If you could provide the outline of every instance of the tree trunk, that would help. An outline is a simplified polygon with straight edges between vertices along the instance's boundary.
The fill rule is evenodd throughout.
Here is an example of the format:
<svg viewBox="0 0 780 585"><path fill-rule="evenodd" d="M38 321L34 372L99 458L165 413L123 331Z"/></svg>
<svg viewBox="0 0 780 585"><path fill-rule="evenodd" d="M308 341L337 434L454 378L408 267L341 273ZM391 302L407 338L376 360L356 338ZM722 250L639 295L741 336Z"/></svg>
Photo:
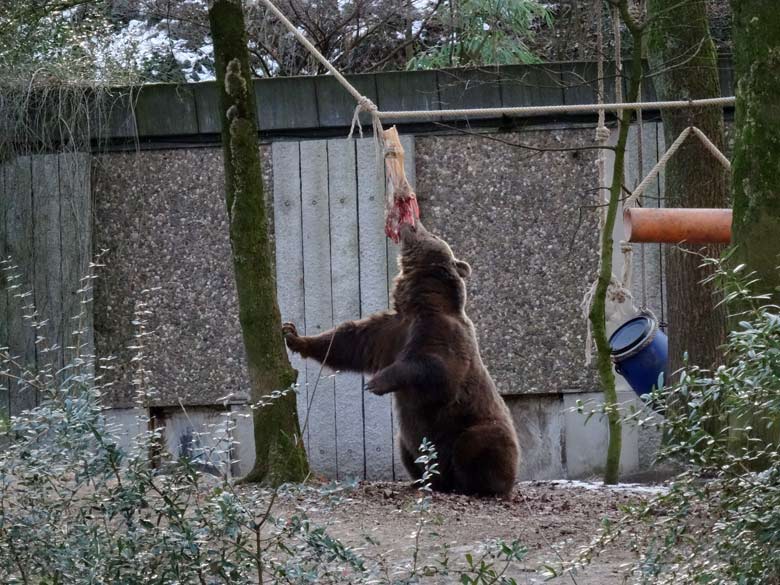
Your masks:
<svg viewBox="0 0 780 585"><path fill-rule="evenodd" d="M598 278L589 317L597 350L596 364L600 382L605 398L605 407L609 432L609 439L604 476L604 484L616 484L619 480L619 469L622 440L621 414L619 410L611 352L606 331L606 297L612 274L612 260L614 245L612 237L618 208L622 193L627 141L632 114L632 110L624 110L620 115L619 133L615 149L613 172L606 218L601 235L601 253ZM621 16L631 32L633 41L633 56L630 71L628 93L628 102L637 102L642 72L642 61L641 52L643 31L629 14L627 2L623 1L619 4Z"/></svg>
<svg viewBox="0 0 780 585"><path fill-rule="evenodd" d="M648 22L647 49L657 95L660 100L696 99L720 96L717 56L709 31L705 3L674 0L648 0ZM691 363L707 368L715 366L723 360L721 345L725 342L726 321L724 308L716 308L716 285L700 283L711 272L700 267L701 257L686 251L694 250L710 257L720 257L723 247L719 245L665 246L665 255L669 332L669 374L681 369L686 351ZM728 207L728 173L694 136L690 136L665 166L665 207L720 208ZM662 110L666 146L670 145L687 126L696 125L722 151L724 143L724 126L721 106L707 108Z"/></svg>
<svg viewBox="0 0 780 585"><path fill-rule="evenodd" d="M780 92L780 16L776 0L732 0L735 75L737 79L734 152L732 160L732 189L733 205L732 244L735 248L735 261L746 265L748 271L755 271L758 281L750 287L754 294L771 293L770 303L778 303L780 282L780 177L780 108L777 103ZM774 445L780 444L780 413L756 412L751 422L751 435ZM748 438L746 434L734 431L734 448L739 448ZM756 468L766 467L767 460L756 461ZM739 421L733 421L735 428L740 427ZM767 419L774 424L767 427Z"/></svg>
<svg viewBox="0 0 780 585"><path fill-rule="evenodd" d="M778 103L780 92L780 16L776 0L732 0L735 75L737 80L735 128L736 132L732 168L733 179L732 184L733 208L732 243L736 248L736 259L746 264L748 269L756 272L760 281L753 292L777 294L780 283L780 273L778 269L780 249L780 110Z"/></svg>
<svg viewBox="0 0 780 585"><path fill-rule="evenodd" d="M272 262L260 159L253 87L243 13L240 0L216 0L209 12L220 98L226 202L239 308L239 315L248 368L253 404L264 402L264 406L253 410L256 459L253 470L245 477L245 481L263 482L273 485L304 480L308 473L308 465L299 427L295 392L289 392L272 400L268 396L274 391L289 389L296 381L297 376L288 359L281 331L281 319L276 296L274 268Z"/></svg>

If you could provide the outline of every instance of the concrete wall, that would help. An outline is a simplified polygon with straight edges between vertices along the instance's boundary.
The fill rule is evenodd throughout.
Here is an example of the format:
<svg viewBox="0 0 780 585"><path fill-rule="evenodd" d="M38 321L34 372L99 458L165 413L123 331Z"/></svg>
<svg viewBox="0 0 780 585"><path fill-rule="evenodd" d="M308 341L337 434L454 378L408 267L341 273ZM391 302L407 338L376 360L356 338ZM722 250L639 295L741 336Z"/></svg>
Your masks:
<svg viewBox="0 0 780 585"><path fill-rule="evenodd" d="M595 275L597 252L595 204L597 184L594 150L580 149L592 145L595 118L561 116L531 119L469 119L401 125L401 134L415 135L411 156L424 222L451 243L456 254L472 263L468 310L476 325L483 356L514 416L524 453L522 478L581 477L600 471L607 434L604 421L586 414L602 399L593 369L584 364L585 323L578 305ZM128 370L134 305L144 299L152 310L145 362L154 383L153 407L163 420L171 452L186 450L214 416L231 416L246 403L247 391L224 207L216 86L207 82L184 87L156 86L142 88L135 109L118 107L106 135L117 142L136 136L150 151L100 154L94 163L95 250L107 248L107 266L97 284L95 334L99 353L118 355L109 402L125 417L133 405L132 372ZM271 217L299 213L301 219L278 226L277 271L284 313L325 326L358 313L381 309L386 298L363 304L363 268L380 262L363 240L375 232L361 215L369 207L364 176L374 161L356 146L355 157L331 166L330 151L312 139L345 136L355 105L330 77L264 80L256 82L265 171ZM595 101L595 63L570 63L463 70L354 76L355 85L384 110L589 103ZM374 423L362 422L362 432L337 433L361 391L359 379L328 380L328 413L317 421L332 448L309 442L317 470L341 478L344 465L337 464L339 448L360 465L354 449L362 441L364 478L401 477L396 458L386 443L393 424L389 408L378 406ZM663 263L659 246L645 246L648 305L664 318ZM629 427L624 436L624 472L650 460L647 448L654 438ZM307 205L328 201L328 220L341 226L341 207L354 196L357 223L345 230L305 219ZM650 120L643 135L645 173L664 150L662 131ZM307 254L329 296L315 296L291 262L305 266ZM638 182L637 129L631 131L627 185ZM724 58L719 69L725 96L733 91L730 63ZM642 299L638 250L633 259L635 305ZM625 409L638 406L630 390L622 381L618 390ZM252 437L248 418L236 416L236 436ZM239 474L252 457L245 440L240 446L242 463L230 470ZM660 204L662 192L655 184L649 203ZM359 274L358 293L342 284ZM622 256L617 254L612 268L617 276L622 272ZM341 142L332 152L347 156L351 147ZM198 415L181 419L180 402ZM287 302L284 291L295 293L301 302ZM643 98L654 99L651 84L645 85ZM623 232L619 221L613 238L619 243ZM314 165L324 173L303 172L303 167ZM300 207L286 207L291 193ZM305 381L309 380L307 365L299 363ZM332 195L355 182L340 198ZM391 263L380 280L392 275ZM311 212L309 220L326 216Z"/></svg>
<svg viewBox="0 0 780 585"><path fill-rule="evenodd" d="M472 264L468 310L476 325L484 357L515 418L524 454L520 475L524 478L582 477L600 470L606 426L595 416L585 426L584 417L572 411L577 400L590 401L600 398L593 370L584 366L585 325L578 306L596 268L596 217L583 206L591 205L595 171L593 151L536 153L481 137L454 134L417 136L413 153L422 216L430 228L450 242L456 254ZM96 288L96 342L99 353L119 355L111 401L118 410L134 404L127 346L132 343L132 311L137 300L146 299L152 312L146 362L155 390L155 412L165 420L166 438L174 455L193 441L227 405L233 410L246 401L247 393L223 201L220 151L211 147L104 154L93 165L97 249L107 248L106 266ZM588 145L592 128L555 126L499 135L501 140L547 147ZM403 477L390 458L384 468L369 448L365 455L375 466L363 468L365 477ZM631 430L624 436L625 470L637 469L637 440ZM282 153L289 142L263 148L267 185L278 185L271 168L271 150ZM242 444L242 462L230 470L239 474L250 462L251 452ZM251 438L249 418L237 417L238 433ZM181 402L198 416L176 414ZM289 266L278 266L280 283Z"/></svg>

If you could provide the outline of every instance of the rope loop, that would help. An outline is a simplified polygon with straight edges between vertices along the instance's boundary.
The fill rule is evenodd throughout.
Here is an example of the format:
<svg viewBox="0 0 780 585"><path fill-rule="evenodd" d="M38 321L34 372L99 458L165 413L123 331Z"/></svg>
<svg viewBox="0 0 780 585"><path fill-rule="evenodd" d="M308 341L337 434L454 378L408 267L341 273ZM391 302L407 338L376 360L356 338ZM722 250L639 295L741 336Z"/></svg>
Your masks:
<svg viewBox="0 0 780 585"><path fill-rule="evenodd" d="M375 122L378 118L378 108L371 99L364 95L361 95L357 100L357 104L354 111L349 134L347 139L351 139L354 133L355 127L357 126L360 138L363 138L363 132L359 117L361 112L369 112Z"/></svg>
<svg viewBox="0 0 780 585"><path fill-rule="evenodd" d="M595 132L595 136L596 140L603 143L609 140L611 133L610 129L603 125L601 125L596 128Z"/></svg>

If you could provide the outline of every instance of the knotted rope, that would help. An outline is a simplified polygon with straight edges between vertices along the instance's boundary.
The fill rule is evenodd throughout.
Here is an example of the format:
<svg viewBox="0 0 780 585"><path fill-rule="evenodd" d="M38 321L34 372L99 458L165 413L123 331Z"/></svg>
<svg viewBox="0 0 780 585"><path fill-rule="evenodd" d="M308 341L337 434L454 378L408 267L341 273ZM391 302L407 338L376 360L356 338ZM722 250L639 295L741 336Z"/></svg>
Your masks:
<svg viewBox="0 0 780 585"><path fill-rule="evenodd" d="M593 0L597 21L597 45L598 49L597 70L597 85L598 120L595 132L595 140L601 147L606 147L611 134L605 123L605 115L604 94L605 90L604 75L603 17L601 0ZM633 299L630 289L632 266L632 251L631 245L621 241L621 248L624 258L622 281L612 273L607 291L607 300L617 308L616 313L628 302L633 310ZM606 148L601 148L596 161L598 180L598 230L601 235L606 223L607 207L609 200L606 189L606 162L607 152ZM585 357L586 365L591 365L593 357L593 342L592 325L590 321L590 313L598 284L598 277L591 285L584 295L580 305L586 324ZM622 80L620 58L620 30L617 15L613 14L616 63L615 94L617 103L622 102ZM599 258L601 259L603 248L603 239L599 237Z"/></svg>
<svg viewBox="0 0 780 585"><path fill-rule="evenodd" d="M731 170L731 163L713 143L709 139L702 131L694 126L689 126L683 130L646 177L641 182L626 200L626 204L635 204L637 200L663 169L674 154L688 137L692 133L699 138L699 139L706 148L721 164L727 170Z"/></svg>
<svg viewBox="0 0 780 585"><path fill-rule="evenodd" d="M359 119L360 112L368 112L371 116L375 139L379 144L382 139L382 128L378 108L371 99L359 92L340 72L301 32L270 0L260 0L279 20L294 36L335 78L355 99L357 103L352 121L349 138L352 138L356 124L362 139L362 126Z"/></svg>

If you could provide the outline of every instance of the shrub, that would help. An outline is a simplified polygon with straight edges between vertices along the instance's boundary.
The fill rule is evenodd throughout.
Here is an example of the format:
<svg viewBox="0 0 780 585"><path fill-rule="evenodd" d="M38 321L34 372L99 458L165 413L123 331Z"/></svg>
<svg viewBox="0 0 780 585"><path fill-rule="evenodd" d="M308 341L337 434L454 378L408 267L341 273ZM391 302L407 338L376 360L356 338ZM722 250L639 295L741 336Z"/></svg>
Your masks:
<svg viewBox="0 0 780 585"><path fill-rule="evenodd" d="M724 349L724 364L711 371L692 365L685 367L671 387L652 393L649 402L668 416L658 424L666 437L658 456L662 460L672 460L684 465L686 469L672 480L668 491L628 508L622 520L607 526L573 566L587 562L620 534L632 533L634 546L640 554L630 571L638 583L770 585L780 583L780 456L778 452L780 416L780 308L766 295L751 294L752 276L744 274L744 265L729 269L723 261L706 260L716 268L713 278L718 279L735 326ZM656 418L638 421L643 425Z"/></svg>
<svg viewBox="0 0 780 585"><path fill-rule="evenodd" d="M12 418L3 436L6 446L0 457L0 582L11 584L111 584L314 583L419 583L430 577L448 576L464 584L512 584L516 581L503 575L509 564L524 557L525 551L518 543L486 542L478 554L468 554L460 563L449 558L446 546L434 558L420 559L420 547L431 504L429 478L437 472L435 447L424 441L419 462L426 466L417 504L418 526L408 563L390 567L382 555L370 558L329 535L326 529L313 523L306 512L314 507L335 506L351 487L335 484L324 486L287 485L275 490L260 487L236 489L232 482L204 474L202 462L215 454L195 451L189 457L154 465L150 454L158 451L159 431L151 430L135 438L129 449L123 449L101 403L105 388L101 373L113 363L86 354L80 326L70 348L65 348L72 359L61 372L49 368L27 372L5 348L0 348L0 375L14 378L22 388L39 392L39 406ZM153 391L144 363L147 308L140 303L134 321L138 332L133 346L137 400L143 407ZM275 501L290 494L303 502L288 518L275 515ZM87 278L82 292L87 306L91 278ZM29 310L28 323L37 328L34 310ZM148 427L149 420L143 416L140 422Z"/></svg>

